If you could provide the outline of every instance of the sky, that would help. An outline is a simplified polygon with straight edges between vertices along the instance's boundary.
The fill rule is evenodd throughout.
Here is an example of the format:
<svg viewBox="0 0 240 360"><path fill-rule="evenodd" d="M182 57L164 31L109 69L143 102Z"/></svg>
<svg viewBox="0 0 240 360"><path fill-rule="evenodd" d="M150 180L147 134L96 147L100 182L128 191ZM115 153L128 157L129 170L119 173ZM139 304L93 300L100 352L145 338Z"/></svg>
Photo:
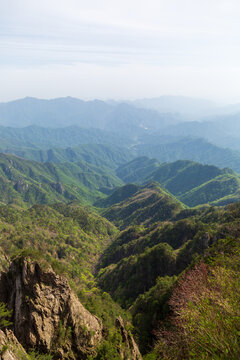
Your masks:
<svg viewBox="0 0 240 360"><path fill-rule="evenodd" d="M224 103L240 102L240 0L235 0L83 0L0 0L0 102L28 96L43 98L51 98L70 96L86 99L131 99L157 97L163 95L180 95L205 98Z"/></svg>

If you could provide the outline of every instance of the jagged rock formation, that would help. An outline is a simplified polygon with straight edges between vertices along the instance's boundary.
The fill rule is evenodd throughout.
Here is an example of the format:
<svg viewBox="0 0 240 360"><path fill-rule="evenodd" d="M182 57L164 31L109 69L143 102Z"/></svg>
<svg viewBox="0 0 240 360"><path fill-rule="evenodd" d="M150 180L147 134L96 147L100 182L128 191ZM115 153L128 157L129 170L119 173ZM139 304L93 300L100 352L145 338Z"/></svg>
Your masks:
<svg viewBox="0 0 240 360"><path fill-rule="evenodd" d="M132 335L126 330L123 319L119 316L116 320L116 326L120 331L121 336L124 347L119 349L120 355L122 359L127 360L141 360L142 358L137 345Z"/></svg>
<svg viewBox="0 0 240 360"><path fill-rule="evenodd" d="M0 301L7 303L9 308L13 310L13 330L16 337L26 350L30 348L35 348L44 353L50 352L54 355L54 359L85 359L89 354L93 354L102 337L102 325L100 320L91 314L84 308L70 288L68 284L67 280L55 274L51 268L43 270L37 262L28 261L27 259L18 259L13 262L10 267L8 273L3 273L1 277L0 286Z"/></svg>
<svg viewBox="0 0 240 360"><path fill-rule="evenodd" d="M0 330L0 359L3 360L15 360L26 359L27 355L25 351L21 345L18 341L15 336L11 330L6 330L4 331Z"/></svg>
<svg viewBox="0 0 240 360"><path fill-rule="evenodd" d="M6 271L8 268L10 264L10 260L3 251L1 247L0 248L0 272L2 271ZM0 277L0 282L1 280L1 275Z"/></svg>

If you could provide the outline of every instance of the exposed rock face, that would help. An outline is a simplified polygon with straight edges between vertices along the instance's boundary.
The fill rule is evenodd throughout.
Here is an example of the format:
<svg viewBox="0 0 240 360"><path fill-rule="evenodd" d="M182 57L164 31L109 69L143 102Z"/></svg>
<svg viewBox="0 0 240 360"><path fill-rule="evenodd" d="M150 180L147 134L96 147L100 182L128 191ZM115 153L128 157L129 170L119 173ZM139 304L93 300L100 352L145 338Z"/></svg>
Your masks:
<svg viewBox="0 0 240 360"><path fill-rule="evenodd" d="M116 326L120 331L120 332L124 346L124 347L120 349L120 355L122 359L127 360L141 360L142 358L137 345L132 335L126 330L123 319L119 316L116 320Z"/></svg>
<svg viewBox="0 0 240 360"><path fill-rule="evenodd" d="M0 248L0 273L1 271L5 271L9 268L10 262L11 264L10 260L3 251L1 247ZM0 279L1 281L1 277L0 275Z"/></svg>
<svg viewBox="0 0 240 360"><path fill-rule="evenodd" d="M0 330L0 351L1 351L0 355L0 359L3 360L15 360L26 359L27 355L25 351L14 335L12 331L8 330L4 331Z"/></svg>
<svg viewBox="0 0 240 360"><path fill-rule="evenodd" d="M54 355L54 359L85 359L87 355L92 354L102 338L102 325L99 319L91 314L84 308L70 288L67 281L63 278L55 274L52 269L42 270L38 263L25 260L13 261L7 274L2 275L0 294L0 301L6 302L9 308L13 310L13 331L19 341L25 349L34 348L47 353L51 351Z"/></svg>
<svg viewBox="0 0 240 360"><path fill-rule="evenodd" d="M28 184L21 181L17 181L15 185L14 184L14 189L20 193L21 193L25 192L28 188L29 186Z"/></svg>
<svg viewBox="0 0 240 360"><path fill-rule="evenodd" d="M63 185L59 182L52 184L52 186L59 194L63 195L64 193L64 189Z"/></svg>

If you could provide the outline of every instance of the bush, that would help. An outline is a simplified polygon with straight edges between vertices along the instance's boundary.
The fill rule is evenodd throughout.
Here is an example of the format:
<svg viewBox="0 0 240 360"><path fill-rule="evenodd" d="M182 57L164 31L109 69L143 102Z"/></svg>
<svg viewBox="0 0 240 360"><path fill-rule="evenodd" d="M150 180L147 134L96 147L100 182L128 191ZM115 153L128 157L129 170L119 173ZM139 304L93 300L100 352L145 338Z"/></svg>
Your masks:
<svg viewBox="0 0 240 360"><path fill-rule="evenodd" d="M10 326L12 323L8 320L11 316L12 315L12 311L8 310L6 304L4 303L0 303L0 327L1 329L5 327Z"/></svg>

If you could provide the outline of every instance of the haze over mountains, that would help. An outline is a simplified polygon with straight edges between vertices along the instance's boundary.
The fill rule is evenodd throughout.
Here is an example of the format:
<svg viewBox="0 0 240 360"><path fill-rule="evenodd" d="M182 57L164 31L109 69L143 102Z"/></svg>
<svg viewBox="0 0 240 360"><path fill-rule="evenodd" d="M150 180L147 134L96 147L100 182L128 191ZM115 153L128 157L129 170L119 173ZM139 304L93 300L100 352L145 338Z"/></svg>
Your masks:
<svg viewBox="0 0 240 360"><path fill-rule="evenodd" d="M76 126L86 129L99 129L104 131L121 133L125 137L130 137L136 141L147 135L156 135L159 137L163 135L180 136L187 136L202 137L219 145L230 146L238 149L237 145L238 133L240 127L239 123L240 105L238 104L225 106L219 106L206 100L180 97L163 96L159 98L139 100L130 102L119 102L95 100L91 101L84 101L71 97L46 100L31 98L27 98L6 103L0 103L0 125L5 126L17 127L36 126L56 128L70 126ZM104 136L102 132L98 136Z"/></svg>
<svg viewBox="0 0 240 360"><path fill-rule="evenodd" d="M158 98L125 103L112 102L106 102L98 100L90 101L84 101L69 97L50 100L43 100L32 98L28 98L0 104L0 151L17 154L31 160L50 161L55 157L50 154L58 152L62 149L77 147L81 144L104 144L122 147L129 153L129 158L145 155L151 158L156 158L160 161L192 160L224 168L229 167L240 173L240 160L239 155L240 145L240 112L238 104L230 106L221 107L208 101L183 97L165 96ZM64 160L69 161L70 150ZM208 117L202 117L203 112L208 112ZM42 152L45 148L48 152ZM65 156L61 155L62 161ZM198 117L198 121L193 120Z"/></svg>
<svg viewBox="0 0 240 360"><path fill-rule="evenodd" d="M240 174L240 109L238 105L223 107L201 99L163 96L159 98L120 103L116 101L84 101L70 97L48 100L29 98L0 104L0 334L0 358L18 360L68 360L143 360L160 360L236 359L240 357L239 334L239 315L240 303L236 295L239 289L239 230Z"/></svg>

